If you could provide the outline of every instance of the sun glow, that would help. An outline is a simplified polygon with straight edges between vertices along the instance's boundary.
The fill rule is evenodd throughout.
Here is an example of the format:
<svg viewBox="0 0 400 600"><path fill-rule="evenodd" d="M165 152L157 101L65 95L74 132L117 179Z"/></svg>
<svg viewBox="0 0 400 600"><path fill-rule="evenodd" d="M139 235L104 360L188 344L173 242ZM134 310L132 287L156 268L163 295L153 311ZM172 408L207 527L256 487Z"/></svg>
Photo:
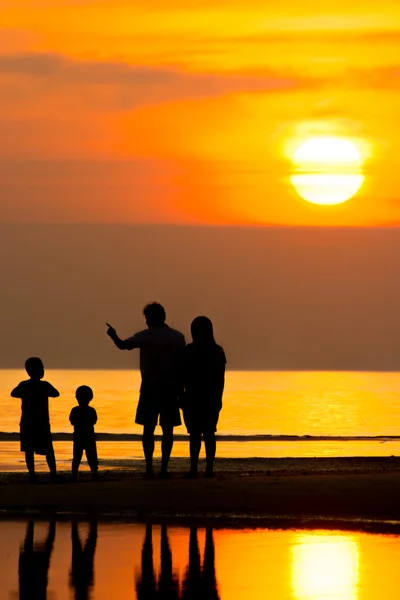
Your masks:
<svg viewBox="0 0 400 600"><path fill-rule="evenodd" d="M292 584L295 598L306 600L322 600L327 598L345 600L357 600L358 594L359 566L359 556L357 543L350 535L321 534L301 534L297 536L296 542L292 548Z"/></svg>
<svg viewBox="0 0 400 600"><path fill-rule="evenodd" d="M293 156L294 173L290 176L290 180L299 195L308 202L321 205L335 205L345 202L354 196L362 187L365 178L362 172L363 161L360 151L352 141L346 139L333 137L314 137L307 140L298 147Z"/></svg>

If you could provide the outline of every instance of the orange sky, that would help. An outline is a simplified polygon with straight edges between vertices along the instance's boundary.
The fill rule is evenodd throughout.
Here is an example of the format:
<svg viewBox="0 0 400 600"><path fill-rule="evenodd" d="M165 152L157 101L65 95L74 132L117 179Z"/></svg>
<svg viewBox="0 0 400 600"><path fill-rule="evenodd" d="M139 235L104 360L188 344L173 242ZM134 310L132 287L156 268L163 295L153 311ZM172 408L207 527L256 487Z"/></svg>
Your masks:
<svg viewBox="0 0 400 600"><path fill-rule="evenodd" d="M400 223L400 201L397 187L400 150L400 106L398 100L400 80L400 6L397 0L383 0L379 3L363 0L329 2L286 0L269 4L255 0L170 0L140 0L2 0L1 5L0 48L0 221L73 221L311 225L391 225ZM299 198L288 182L291 166L284 148L313 134L348 136L367 147L366 182L360 193L346 204L327 208L311 205Z"/></svg>

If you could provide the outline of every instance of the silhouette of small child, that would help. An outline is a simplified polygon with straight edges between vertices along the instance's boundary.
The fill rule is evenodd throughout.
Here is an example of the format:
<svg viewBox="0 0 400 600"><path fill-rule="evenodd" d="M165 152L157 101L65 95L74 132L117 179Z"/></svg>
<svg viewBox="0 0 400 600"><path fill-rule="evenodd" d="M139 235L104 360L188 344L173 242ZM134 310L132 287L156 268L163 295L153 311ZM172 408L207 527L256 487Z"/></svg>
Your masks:
<svg viewBox="0 0 400 600"><path fill-rule="evenodd" d="M95 409L88 405L93 398L93 390L88 386L84 385L77 388L76 393L76 398L79 406L75 406L71 411L70 416L70 421L74 428L73 440L74 438L73 451L72 471L73 481L77 480L79 468L84 451L85 451L87 459L92 475L92 479L97 479L98 465L96 438L94 430L94 426L97 421L97 414Z"/></svg>
<svg viewBox="0 0 400 600"><path fill-rule="evenodd" d="M56 464L51 434L48 399L58 397L60 393L49 383L42 380L44 376L44 367L40 358L32 357L25 362L25 369L30 378L21 382L11 392L12 397L21 399L20 442L20 448L25 454L25 458L31 482L35 482L35 467L34 454L45 455L52 479L56 481L57 477Z"/></svg>

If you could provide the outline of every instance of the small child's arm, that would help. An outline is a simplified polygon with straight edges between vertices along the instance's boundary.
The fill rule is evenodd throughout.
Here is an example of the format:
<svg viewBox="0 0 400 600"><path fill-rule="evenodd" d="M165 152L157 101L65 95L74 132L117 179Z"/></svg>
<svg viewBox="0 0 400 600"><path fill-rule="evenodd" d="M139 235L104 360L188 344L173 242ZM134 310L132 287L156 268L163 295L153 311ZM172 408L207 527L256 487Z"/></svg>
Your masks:
<svg viewBox="0 0 400 600"><path fill-rule="evenodd" d="M75 424L75 418L74 409L72 409L70 413L69 419L70 423L74 426Z"/></svg>

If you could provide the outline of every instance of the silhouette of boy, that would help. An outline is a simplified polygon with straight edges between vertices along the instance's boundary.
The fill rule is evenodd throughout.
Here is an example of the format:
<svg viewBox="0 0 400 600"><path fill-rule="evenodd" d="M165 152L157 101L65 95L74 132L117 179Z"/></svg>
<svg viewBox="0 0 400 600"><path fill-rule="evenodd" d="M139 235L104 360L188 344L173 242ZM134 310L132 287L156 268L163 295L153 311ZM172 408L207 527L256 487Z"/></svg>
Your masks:
<svg viewBox="0 0 400 600"><path fill-rule="evenodd" d="M93 390L88 386L84 385L77 388L76 393L76 398L79 406L75 406L71 411L70 416L70 421L74 428L73 439L73 452L72 471L73 481L77 480L79 467L84 451L85 451L87 459L92 475L93 480L97 478L98 464L97 448L94 427L97 421L97 414L95 408L88 406L93 397Z"/></svg>
<svg viewBox="0 0 400 600"><path fill-rule="evenodd" d="M49 523L48 533L45 542L37 545L34 541L34 522L30 521L27 526L26 534L23 546L20 548L19 561L19 600L45 600L47 597L48 575L50 566L51 556L53 551L56 534L56 524L54 521Z"/></svg>
<svg viewBox="0 0 400 600"><path fill-rule="evenodd" d="M41 359L36 357L30 357L25 364L25 369L31 379L20 382L11 392L12 397L21 399L20 442L21 451L25 452L25 458L31 482L35 482L35 469L34 454L45 455L53 482L57 479L56 464L51 434L48 398L59 397L59 393L48 381L42 381L44 374L44 368Z"/></svg>

